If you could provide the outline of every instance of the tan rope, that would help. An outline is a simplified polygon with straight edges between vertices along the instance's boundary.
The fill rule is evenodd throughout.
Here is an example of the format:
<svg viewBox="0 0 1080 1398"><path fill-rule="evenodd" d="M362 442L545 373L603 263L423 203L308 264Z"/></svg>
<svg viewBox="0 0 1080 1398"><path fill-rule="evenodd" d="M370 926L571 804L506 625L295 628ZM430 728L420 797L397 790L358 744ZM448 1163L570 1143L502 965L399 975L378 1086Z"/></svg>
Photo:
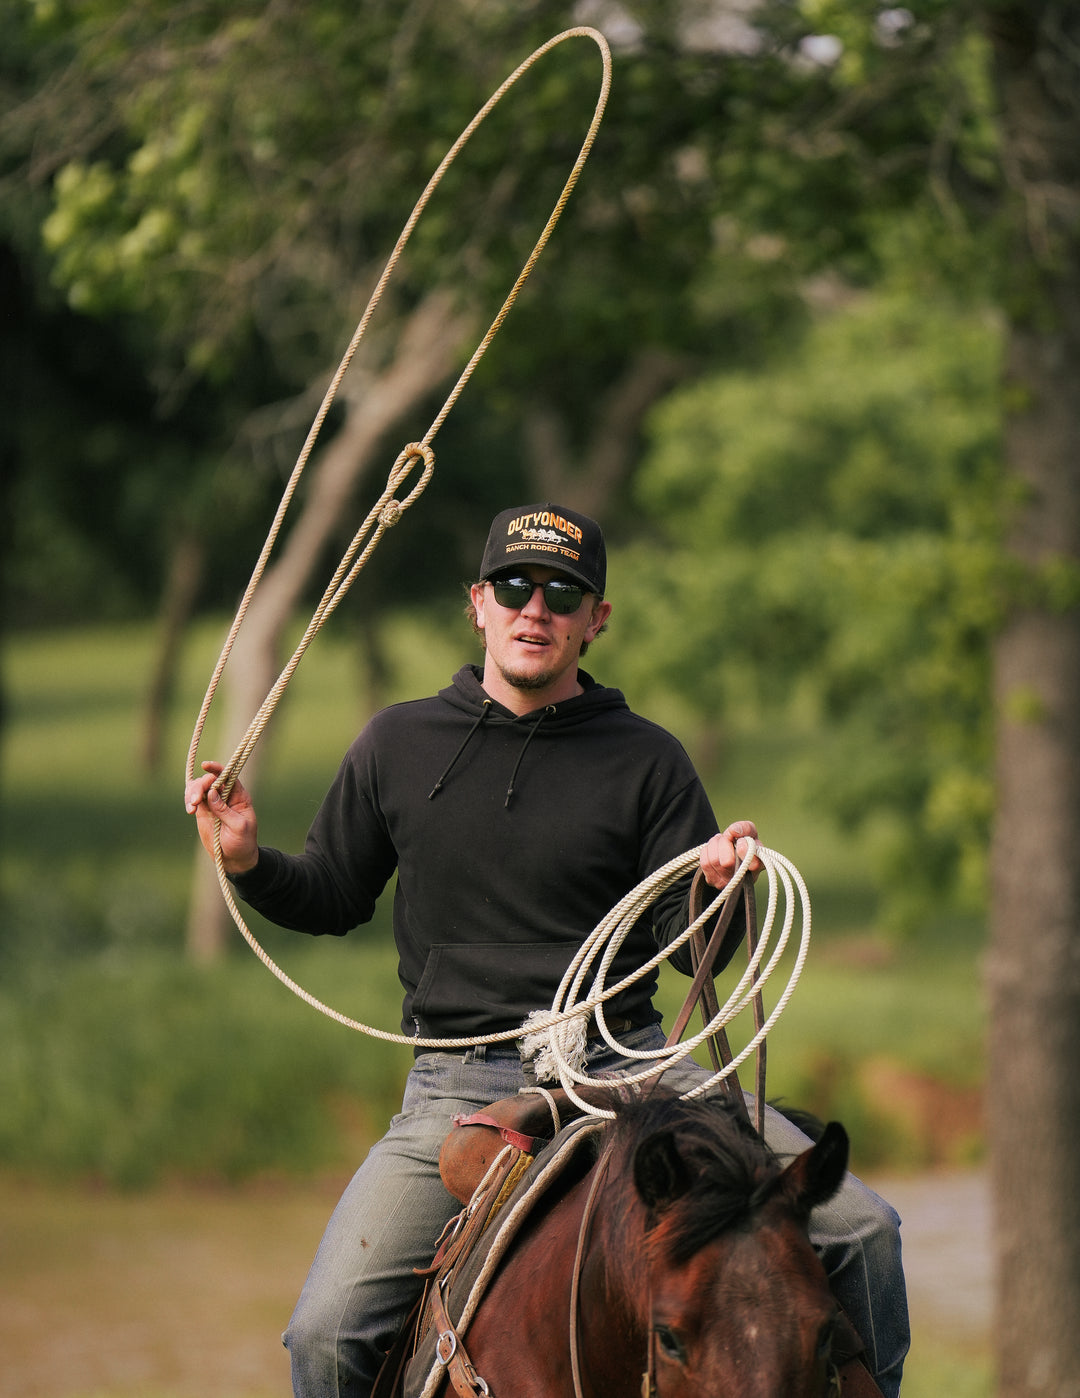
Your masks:
<svg viewBox="0 0 1080 1398"><path fill-rule="evenodd" d="M198 748L216 690L253 597L267 565L298 484L333 401L399 259L423 211L453 160L503 96L536 61L567 38L588 37L598 45L603 67L601 88L584 142L545 225L504 302L422 439L405 447L396 460L384 490L346 550L292 657L278 678L215 784L226 800L312 639L340 602L384 534L419 497L434 471L434 454L430 445L502 324L550 238L591 151L606 106L611 82L611 55L605 38L593 28L583 26L566 30L536 49L497 89L454 142L417 201L395 245L320 406L289 479L211 677L195 725L186 763L186 781L195 777ZM420 460L424 463L422 473L406 498L399 500L395 494Z"/></svg>
<svg viewBox="0 0 1080 1398"><path fill-rule="evenodd" d="M346 550L292 657L271 689L236 750L214 784L226 798L259 739L309 644L349 589L383 535L420 496L435 469L431 443L502 324L553 231L592 148L610 91L611 59L606 40L595 30L585 26L565 31L540 47L512 73L470 122L444 158L411 213L320 406L291 475L209 683L195 727L187 761L186 780L194 778L199 743L216 689L321 427L382 293L420 216L447 168L489 112L531 65L558 43L573 37L591 37L600 49L604 68L601 89L583 145L546 224L501 308L422 439L403 448L391 469L386 486ZM697 866L700 849L690 850L661 868L623 898L585 941L567 973L551 1011L532 1018L528 1032L548 1035L563 1087L587 1112L608 1115L581 1100L573 1089L591 1080L567 1063L562 1027L592 1014L605 1039L613 1045L601 1005L671 955L734 894L756 850L769 875L770 897L760 947L752 964L719 1014L702 1032L665 1052L633 1053L633 1057L654 1060L662 1056L667 1067L680 1061L720 1025L727 1023L748 1004L747 979L757 971L776 912L778 876L788 896L783 930L765 977L776 967L793 925L792 875L802 897L802 946L786 990L764 1029L729 1066L689 1095L695 1095L734 1070L772 1026L790 996L804 963L810 928L809 899L798 871L777 852L752 846L730 884L688 929L632 976L607 989L606 972L629 929L662 891ZM381 1040L428 1048L456 1048L520 1038L522 1028L467 1039L409 1037L376 1029L330 1008L294 981L277 965L248 928L232 894L223 862L220 821L215 821L214 860L223 897L237 927L263 964L304 1002L343 1025ZM601 949L605 951L590 993L579 999L588 967ZM396 493L421 461L424 468L407 496L399 500ZM657 1073L654 1062L631 1082Z"/></svg>

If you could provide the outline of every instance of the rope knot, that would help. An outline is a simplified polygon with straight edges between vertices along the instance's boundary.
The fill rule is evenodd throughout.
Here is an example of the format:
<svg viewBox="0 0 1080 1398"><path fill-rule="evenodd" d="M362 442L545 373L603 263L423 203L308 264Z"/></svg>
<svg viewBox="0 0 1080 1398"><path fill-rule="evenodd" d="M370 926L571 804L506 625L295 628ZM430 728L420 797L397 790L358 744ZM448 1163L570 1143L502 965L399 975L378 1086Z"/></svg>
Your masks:
<svg viewBox="0 0 1080 1398"><path fill-rule="evenodd" d="M379 516L380 523L387 529L398 523L402 516L403 510L401 503L396 499L391 499L382 509Z"/></svg>

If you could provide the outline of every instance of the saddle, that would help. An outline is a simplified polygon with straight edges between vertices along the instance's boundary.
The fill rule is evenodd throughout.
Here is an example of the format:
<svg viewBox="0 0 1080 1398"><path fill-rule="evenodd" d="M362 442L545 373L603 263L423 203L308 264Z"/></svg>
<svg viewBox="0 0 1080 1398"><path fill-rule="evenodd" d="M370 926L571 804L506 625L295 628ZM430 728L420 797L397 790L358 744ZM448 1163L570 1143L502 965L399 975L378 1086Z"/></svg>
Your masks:
<svg viewBox="0 0 1080 1398"><path fill-rule="evenodd" d="M459 1118L444 1144L439 1166L445 1186L467 1207L448 1224L430 1267L417 1272L425 1281L424 1290L383 1365L373 1390L373 1398L433 1398L447 1379L461 1398L488 1394L487 1384L474 1370L462 1338L492 1275L538 1201L558 1182L586 1174L596 1160L596 1136L606 1123L599 1118L578 1115L548 1138L536 1132L553 1122L546 1103L528 1098L509 1098L476 1117Z"/></svg>

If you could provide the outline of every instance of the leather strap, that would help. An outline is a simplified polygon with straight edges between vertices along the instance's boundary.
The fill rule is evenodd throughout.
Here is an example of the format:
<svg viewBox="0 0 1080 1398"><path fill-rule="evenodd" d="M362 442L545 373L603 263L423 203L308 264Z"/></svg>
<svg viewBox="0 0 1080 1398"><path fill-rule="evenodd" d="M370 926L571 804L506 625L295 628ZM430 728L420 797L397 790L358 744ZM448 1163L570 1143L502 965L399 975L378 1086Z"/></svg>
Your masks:
<svg viewBox="0 0 1080 1398"><path fill-rule="evenodd" d="M695 1009L700 1007L704 1024L715 1018L720 1011L713 978L730 960L740 939L745 935L748 956L752 959L758 943L755 899L752 881L746 877L734 898L729 898L720 910L707 943L702 928L694 932L689 944L695 971L691 986L666 1042L669 1048L680 1041ZM756 1130L763 1135L765 1098L765 1043L763 1039L756 1049ZM708 1038L710 1056L716 1071L729 1067L733 1057L725 1030L721 1024ZM737 1110L749 1121L749 1115L736 1070L732 1070L719 1084ZM706 884L700 869L692 881L689 903L689 919L692 924L700 917L704 907ZM760 1030L764 1023L764 1007L759 989L753 999L755 1029ZM742 911L741 925L734 920L737 907Z"/></svg>
<svg viewBox="0 0 1080 1398"><path fill-rule="evenodd" d="M730 958L742 934L738 927L732 928L732 921L737 906L743 905L743 898L729 898L720 910L707 945L701 928L696 932L691 940L692 956L697 964L693 981L668 1039L669 1045L678 1042L702 996L703 988ZM705 882L700 870L695 874L691 887L689 906L689 921L696 921L703 911ZM717 965L721 951L725 953L721 965ZM745 881L738 892L743 895L746 886ZM698 950L695 957L693 948L696 942Z"/></svg>
<svg viewBox="0 0 1080 1398"><path fill-rule="evenodd" d="M461 1340L446 1311L440 1288L436 1284L431 1291L430 1305L433 1323L437 1332L436 1354L438 1361L444 1368L459 1398L477 1398L482 1395L486 1398L490 1391L487 1383L476 1371Z"/></svg>
<svg viewBox="0 0 1080 1398"><path fill-rule="evenodd" d="M472 1114L459 1113L452 1116L451 1121L454 1126L461 1127L472 1125L482 1125L496 1128L504 1142L528 1154L536 1154L537 1150L547 1143L546 1138L539 1138L519 1132L501 1123L488 1113L477 1112Z"/></svg>

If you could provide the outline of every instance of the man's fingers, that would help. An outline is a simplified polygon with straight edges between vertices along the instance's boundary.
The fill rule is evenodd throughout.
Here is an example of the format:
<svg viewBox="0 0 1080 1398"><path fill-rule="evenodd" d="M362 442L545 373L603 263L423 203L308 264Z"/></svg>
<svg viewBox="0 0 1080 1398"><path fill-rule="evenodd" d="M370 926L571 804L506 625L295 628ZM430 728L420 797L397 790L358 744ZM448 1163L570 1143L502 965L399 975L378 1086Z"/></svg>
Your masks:
<svg viewBox="0 0 1080 1398"><path fill-rule="evenodd" d="M212 778L196 778L187 783L185 787L185 807L188 814L194 814L205 799L207 789L212 782Z"/></svg>

